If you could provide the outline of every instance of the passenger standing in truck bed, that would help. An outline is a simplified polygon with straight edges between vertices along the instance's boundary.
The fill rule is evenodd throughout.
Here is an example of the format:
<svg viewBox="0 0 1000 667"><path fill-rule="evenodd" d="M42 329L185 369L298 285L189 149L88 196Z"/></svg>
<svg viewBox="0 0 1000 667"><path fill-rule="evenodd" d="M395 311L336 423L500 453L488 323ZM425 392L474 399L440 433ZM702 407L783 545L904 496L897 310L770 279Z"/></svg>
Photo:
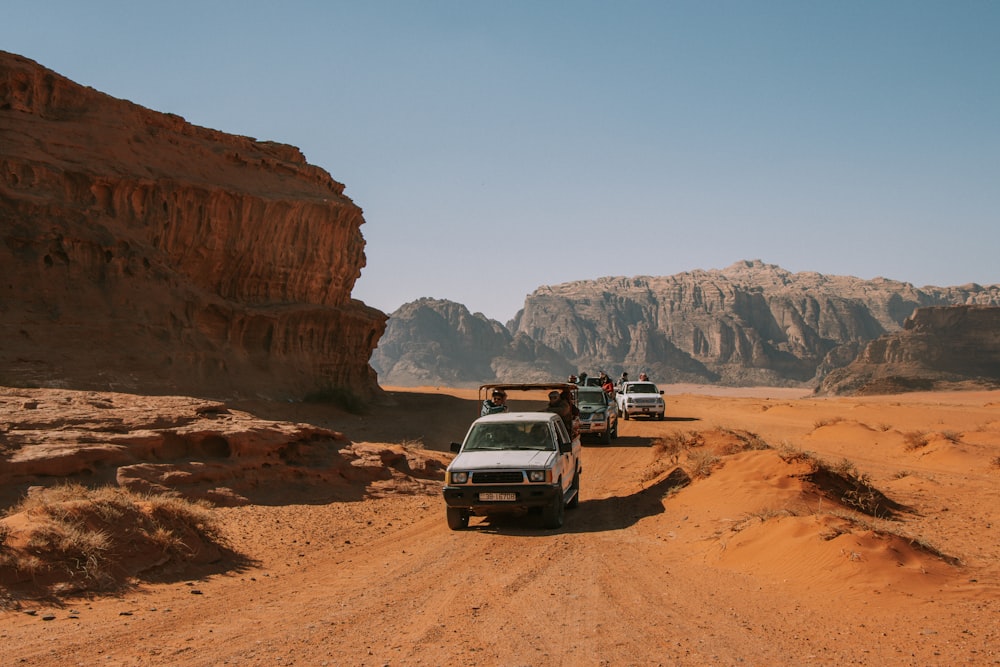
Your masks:
<svg viewBox="0 0 1000 667"><path fill-rule="evenodd" d="M481 410L481 416L485 416L491 414L505 412L509 409L506 404L506 393L501 389L497 388L493 390L491 398L484 401Z"/></svg>

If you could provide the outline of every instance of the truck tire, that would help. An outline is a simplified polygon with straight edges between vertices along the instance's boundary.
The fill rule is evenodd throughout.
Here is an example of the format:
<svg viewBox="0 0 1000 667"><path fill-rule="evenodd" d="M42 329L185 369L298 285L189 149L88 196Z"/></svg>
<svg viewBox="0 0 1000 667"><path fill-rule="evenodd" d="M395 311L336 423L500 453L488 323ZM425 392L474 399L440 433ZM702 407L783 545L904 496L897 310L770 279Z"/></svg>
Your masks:
<svg viewBox="0 0 1000 667"><path fill-rule="evenodd" d="M600 442L605 445L610 444L611 440L611 431L609 426L601 435Z"/></svg>
<svg viewBox="0 0 1000 667"><path fill-rule="evenodd" d="M468 528L469 518L469 512L461 508L447 507L446 509L448 526L452 530L460 530Z"/></svg>
<svg viewBox="0 0 1000 667"><path fill-rule="evenodd" d="M561 490L557 490L550 505L543 510L543 523L546 528L558 529L562 527L564 519L565 507L563 496Z"/></svg>
<svg viewBox="0 0 1000 667"><path fill-rule="evenodd" d="M627 421L630 419L629 414L626 410L623 410L622 413L623 418Z"/></svg>

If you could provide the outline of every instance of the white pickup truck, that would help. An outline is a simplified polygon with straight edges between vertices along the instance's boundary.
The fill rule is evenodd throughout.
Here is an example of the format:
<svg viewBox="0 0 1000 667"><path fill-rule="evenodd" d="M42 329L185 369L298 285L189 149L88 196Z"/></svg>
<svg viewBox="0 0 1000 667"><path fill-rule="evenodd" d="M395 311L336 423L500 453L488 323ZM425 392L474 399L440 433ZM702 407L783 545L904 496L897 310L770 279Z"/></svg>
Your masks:
<svg viewBox="0 0 1000 667"><path fill-rule="evenodd" d="M581 466L581 446L579 436L573 436L559 415L545 411L545 400L540 399L537 411L502 412L481 417L473 422L462 443L452 443L451 449L458 454L448 467L443 491L448 525L453 531L468 528L470 516L520 512L540 512L546 528L559 528L563 524L565 508L575 508L579 502ZM499 385L507 392L557 389L575 392L575 385L561 384L484 385L480 390L481 396Z"/></svg>
<svg viewBox="0 0 1000 667"><path fill-rule="evenodd" d="M625 420L641 415L660 420L664 420L665 412L665 405L663 397L663 390L658 389L654 383L646 381L621 383L616 389L616 399L619 415Z"/></svg>

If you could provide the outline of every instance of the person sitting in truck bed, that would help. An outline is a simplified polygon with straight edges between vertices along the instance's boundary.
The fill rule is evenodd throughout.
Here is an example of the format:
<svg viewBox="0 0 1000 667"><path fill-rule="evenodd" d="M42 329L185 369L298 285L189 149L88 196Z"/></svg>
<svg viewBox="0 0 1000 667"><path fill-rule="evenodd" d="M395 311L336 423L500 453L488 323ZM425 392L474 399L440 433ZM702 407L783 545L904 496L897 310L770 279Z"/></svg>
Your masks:
<svg viewBox="0 0 1000 667"><path fill-rule="evenodd" d="M508 409L506 402L507 397L505 392L499 388L495 388L492 392L491 398L484 401L481 410L481 416L485 416L491 414L506 412Z"/></svg>
<svg viewBox="0 0 1000 667"><path fill-rule="evenodd" d="M557 390L553 390L548 393L549 402L544 411L556 413L561 417L568 430L572 433L573 409L569 401L563 398L562 394Z"/></svg>

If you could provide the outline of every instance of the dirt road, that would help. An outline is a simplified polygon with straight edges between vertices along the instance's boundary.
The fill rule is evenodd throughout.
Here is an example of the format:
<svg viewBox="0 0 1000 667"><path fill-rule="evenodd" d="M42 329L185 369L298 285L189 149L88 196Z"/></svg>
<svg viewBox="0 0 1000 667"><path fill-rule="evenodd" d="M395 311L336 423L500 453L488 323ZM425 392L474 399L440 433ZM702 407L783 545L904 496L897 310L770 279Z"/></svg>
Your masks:
<svg viewBox="0 0 1000 667"><path fill-rule="evenodd" d="M205 574L197 579L150 584L122 597L77 600L55 607L40 605L33 616L23 611L0 613L0 663L7 665L688 665L999 664L996 582L978 592L961 587L968 571L954 571L928 589L892 591L891 585L832 583L818 571L816 577L719 566L720 524L736 518L688 513L689 504L669 500L669 479L644 483L653 460L651 433L689 427L689 423L632 423L622 423L622 436L614 445L585 447L581 502L560 530L545 530L529 519L472 520L469 531L448 530L441 497L392 496L351 503L218 509L234 548L252 559L240 570Z"/></svg>

